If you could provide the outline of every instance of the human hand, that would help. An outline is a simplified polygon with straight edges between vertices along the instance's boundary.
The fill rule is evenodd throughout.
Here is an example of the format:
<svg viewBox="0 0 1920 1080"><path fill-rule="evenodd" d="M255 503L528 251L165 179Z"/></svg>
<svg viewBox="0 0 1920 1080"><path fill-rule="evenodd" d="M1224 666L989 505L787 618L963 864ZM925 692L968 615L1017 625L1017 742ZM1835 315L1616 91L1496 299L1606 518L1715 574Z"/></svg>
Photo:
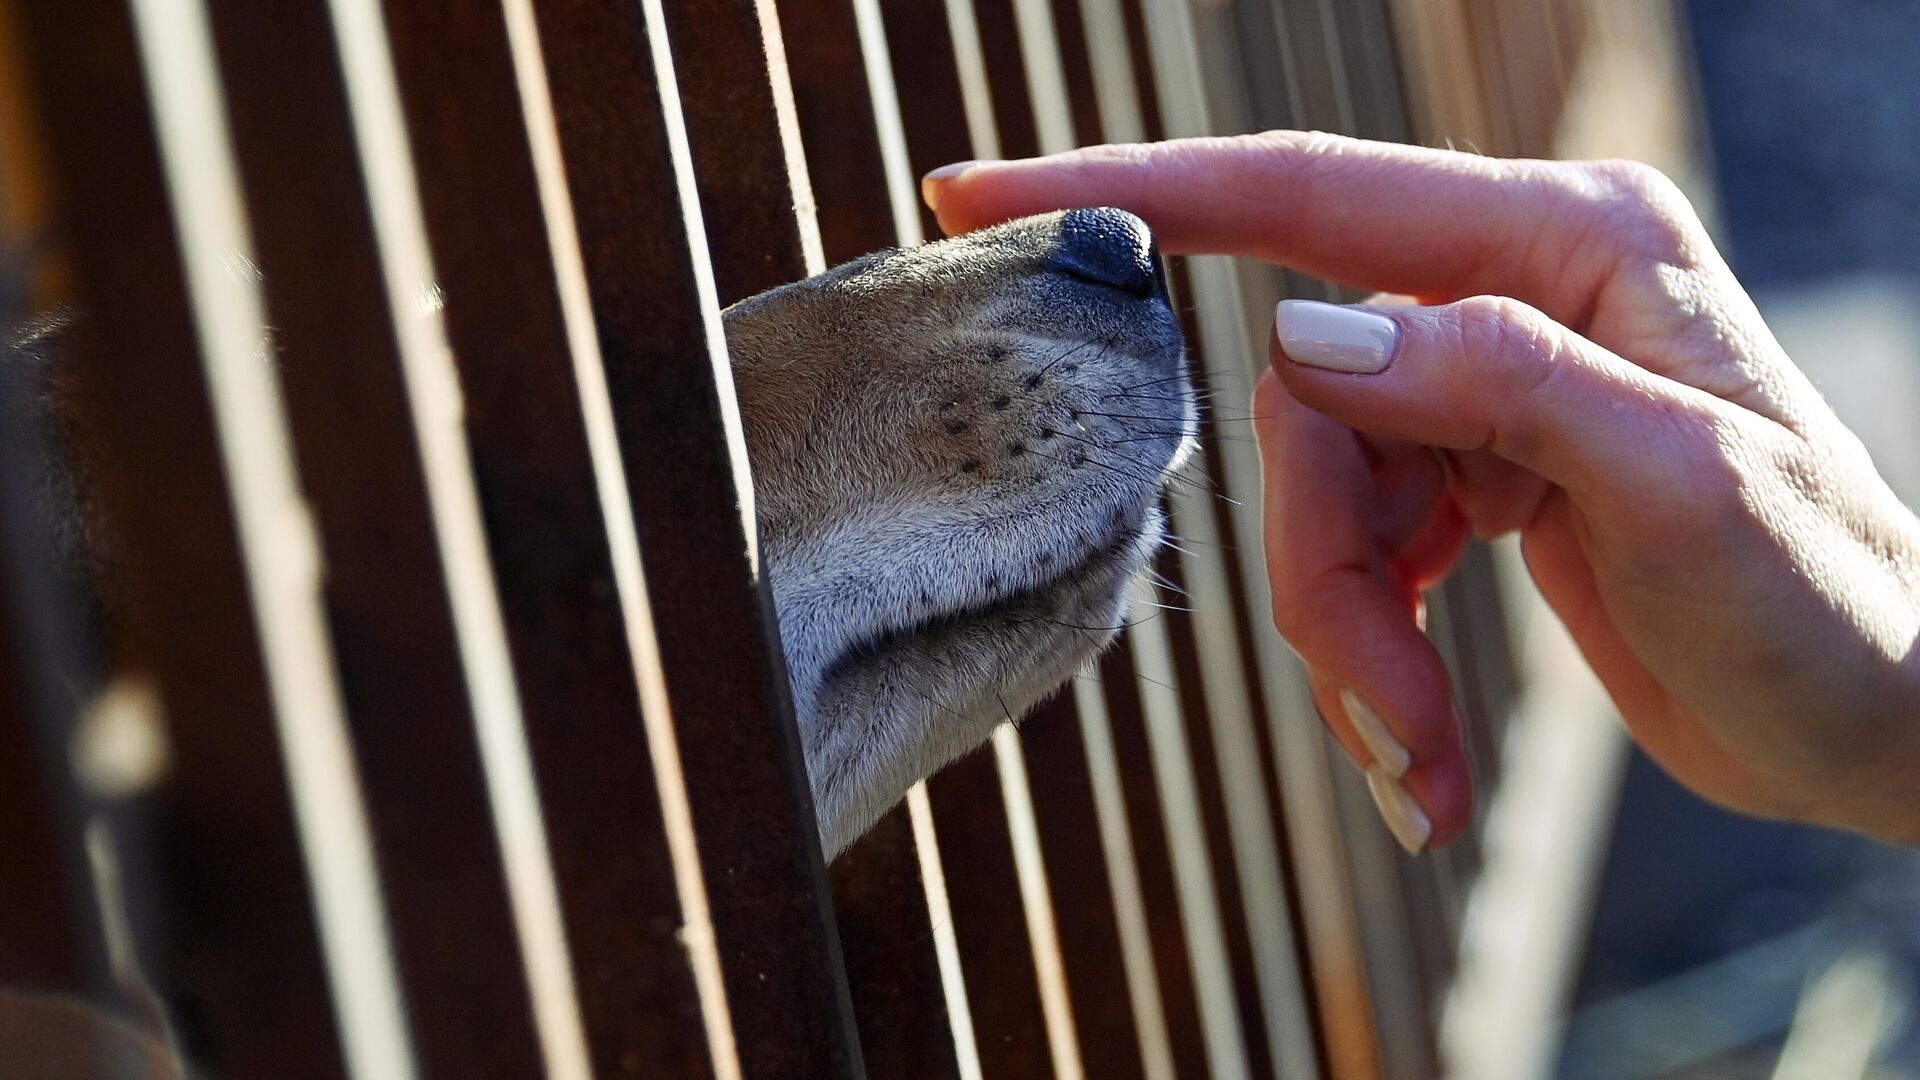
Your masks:
<svg viewBox="0 0 1920 1080"><path fill-rule="evenodd" d="M1254 404L1267 481L1266 541L1276 625L1305 659L1321 714L1368 778L1387 821L1410 851L1450 842L1471 817L1471 783L1444 665L1416 624L1419 592L1445 577L1472 531L1486 538L1517 531L1533 579L1613 698L1634 738L1673 775L1712 801L1756 815L1835 825L1902 842L1920 843L1920 522L1888 491L1865 451L1781 350L1677 189L1654 169L1632 163L1511 161L1294 131L1099 148L1025 161L950 167L930 176L924 191L948 233L1055 208L1112 204L1143 216L1169 252L1243 254L1406 299L1349 306L1283 301Z"/></svg>

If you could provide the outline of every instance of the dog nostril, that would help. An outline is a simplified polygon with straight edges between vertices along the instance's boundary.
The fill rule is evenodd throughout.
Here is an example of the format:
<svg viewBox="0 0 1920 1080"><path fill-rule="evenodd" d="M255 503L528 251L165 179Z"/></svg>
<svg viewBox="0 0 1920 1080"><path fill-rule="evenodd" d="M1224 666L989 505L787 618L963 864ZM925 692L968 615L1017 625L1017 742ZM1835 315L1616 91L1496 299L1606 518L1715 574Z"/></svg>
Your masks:
<svg viewBox="0 0 1920 1080"><path fill-rule="evenodd" d="M1146 223L1133 214L1118 209L1105 207L1067 211L1062 218L1060 233L1048 260L1049 267L1084 281L1116 289L1144 299L1165 293L1157 245Z"/></svg>

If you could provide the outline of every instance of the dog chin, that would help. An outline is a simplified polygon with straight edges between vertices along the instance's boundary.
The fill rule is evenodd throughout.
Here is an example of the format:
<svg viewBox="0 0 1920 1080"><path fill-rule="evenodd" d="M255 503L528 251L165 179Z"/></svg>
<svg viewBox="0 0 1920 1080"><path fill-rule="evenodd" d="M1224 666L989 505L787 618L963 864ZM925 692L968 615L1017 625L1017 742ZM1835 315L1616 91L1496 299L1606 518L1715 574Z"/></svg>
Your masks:
<svg viewBox="0 0 1920 1080"><path fill-rule="evenodd" d="M822 810L823 844L830 859L862 832L912 783L981 745L999 724L1019 720L1113 641L1126 622L1135 581L1164 538L1164 514L1155 504L1141 508L1137 522L1057 577L1016 596L947 615L863 647L835 664L816 701L815 796Z"/></svg>

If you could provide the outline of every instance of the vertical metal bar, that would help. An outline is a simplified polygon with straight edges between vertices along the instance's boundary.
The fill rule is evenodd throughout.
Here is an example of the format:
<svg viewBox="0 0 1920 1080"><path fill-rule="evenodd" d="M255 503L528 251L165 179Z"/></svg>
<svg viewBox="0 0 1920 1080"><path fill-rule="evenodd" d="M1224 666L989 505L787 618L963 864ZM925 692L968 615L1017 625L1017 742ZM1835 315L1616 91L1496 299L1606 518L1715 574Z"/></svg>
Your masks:
<svg viewBox="0 0 1920 1080"><path fill-rule="evenodd" d="M183 1017L183 1037L203 1065L227 1075L411 1076L414 1062L386 940L385 921L317 600L313 541L297 499L271 373L256 357L261 325L251 284L232 275L229 259L246 249L201 11L192 5L146 4L130 12L107 0L25 8L27 30L82 300L97 316L83 330L75 374L82 411L100 444L106 496L122 535L139 539L121 553L133 656L158 675L174 751L172 782L157 802L177 896L164 942L147 941L156 977Z"/></svg>
<svg viewBox="0 0 1920 1080"><path fill-rule="evenodd" d="M864 1059L870 1075L957 1080L964 1075L955 1041L961 1037L947 1015L942 980L912 823L904 805L886 813L865 836L834 861L829 870Z"/></svg>
<svg viewBox="0 0 1920 1080"><path fill-rule="evenodd" d="M886 155L875 117L876 99L870 81L860 22L853 0L794 0L780 5L782 37L786 44L797 116L827 261L833 264L877 249L918 241L918 235L904 235L888 180Z"/></svg>
<svg viewBox="0 0 1920 1080"><path fill-rule="evenodd" d="M1095 145L1106 141L1099 91L1096 87L1094 50L1098 47L1113 47L1104 42L1098 46L1090 39L1081 0L1051 0L1050 7L1066 94L1063 102L1055 103L1067 109L1071 127L1071 145L1084 146ZM1045 108L1047 103L1035 102Z"/></svg>
<svg viewBox="0 0 1920 1080"><path fill-rule="evenodd" d="M238 165L253 219L257 253L306 491L315 503L332 628L395 919L395 939L423 1068L466 1076L567 1075L569 1018L546 1016L545 1040L536 1037L528 970L539 970L541 952L565 947L522 936L532 890L551 875L542 849L532 852L531 887L509 870L529 858L523 849L503 858L501 839L523 833L513 820L496 821L502 764L487 738L520 739L520 718L459 423L441 409L454 375L434 313L421 313L416 280L431 270L402 220L417 220L418 208L396 210L387 190L376 204L362 179L404 168L405 145L373 112L398 106L369 83L363 58L344 70L325 3L262 5L215 0L210 6L230 94Z"/></svg>
<svg viewBox="0 0 1920 1080"><path fill-rule="evenodd" d="M1071 699L1063 693L1038 708L1020 731L1030 773L1045 780L1037 800L1040 849L1044 856L1053 910L1059 913L1058 934L1082 1060L1088 1077L1121 1078L1147 1075L1146 1052L1141 1049L1134 994L1115 991L1130 984L1116 906L1115 888L1138 890L1136 883L1116 883L1113 877L1130 872L1130 866L1110 871L1108 846L1089 844L1088 838L1102 835L1102 822L1083 727L1106 719L1083 720L1089 698L1076 692ZM1097 680L1088 673L1075 679Z"/></svg>
<svg viewBox="0 0 1920 1080"><path fill-rule="evenodd" d="M1390 0L1333 4L1336 33L1347 54L1346 69L1353 112L1351 133L1364 138L1412 141L1415 137L1410 125L1397 36L1388 7Z"/></svg>
<svg viewBox="0 0 1920 1080"><path fill-rule="evenodd" d="M821 271L826 260L803 132L838 134L857 150L847 156L833 155L828 183L857 184L851 194L869 201L868 212L887 204L885 155L879 145L863 67L850 66L850 43L864 55L857 18L847 6L813 11L796 23L791 50L771 2L712 5L674 0L666 5L678 48L691 146L722 303L730 303L768 287ZM919 850L909 808L904 804L891 810L829 868L835 914L865 1067L875 1076L961 1076L960 1051L941 976L937 941L950 927L934 925L930 911L937 882L923 879L923 861L938 854ZM835 235L832 255L844 259L867 237ZM766 79L740 78L757 63L765 66ZM835 203L836 228L847 220L845 208ZM804 119L794 84L806 94ZM838 63L820 65L823 53ZM835 80L823 92L818 80Z"/></svg>
<svg viewBox="0 0 1920 1080"><path fill-rule="evenodd" d="M1189 952L1204 1052L1210 1076L1225 1080L1251 1077L1255 1067L1271 1068L1265 1060L1251 1058L1243 1029L1241 993L1236 983L1217 897L1216 850L1208 835L1206 813L1196 779L1185 724L1189 714L1204 723L1205 715L1196 711L1199 690L1190 672L1184 681L1175 668L1176 649L1171 633L1156 620L1134 626L1128 635L1134 661L1146 685L1139 688L1151 763L1151 775L1166 828L1179 913ZM1170 558L1162 565L1173 569Z"/></svg>
<svg viewBox="0 0 1920 1080"><path fill-rule="evenodd" d="M855 1076L859 1071L812 816L772 626L766 617L752 554L751 501L663 15L658 4L516 2L493 14L467 5L392 0L386 6L456 353L461 361L477 467L522 676L534 742L572 938L599 942L615 936L640 883L595 876L594 861L620 847L627 826L568 774L616 783L608 764L644 764L637 742L609 750L608 741L646 732L685 926L658 920L652 928L688 946L717 1074ZM580 995L598 1070L633 1067L653 1052L644 1025L674 1025L671 1011L636 1017L618 998L646 991L645 983L582 976ZM640 665L640 717L633 716L634 663ZM545 249L556 262L530 264L523 253Z"/></svg>
<svg viewBox="0 0 1920 1080"><path fill-rule="evenodd" d="M943 824L938 833L940 855L947 872L947 885L979 1057L985 1076L1053 1076L1053 1063L1032 943L1027 933L1009 823L995 756L984 748L948 766L926 783L936 821Z"/></svg>
<svg viewBox="0 0 1920 1080"><path fill-rule="evenodd" d="M966 95L947 3L934 7L920 0L880 0L880 8L894 65L894 74L909 156L909 167L919 175L943 165L972 158L979 150L970 128ZM941 233L932 211L923 205L919 209L923 237L935 238Z"/></svg>
<svg viewBox="0 0 1920 1080"><path fill-rule="evenodd" d="M965 758L928 782L926 790L937 820L956 822L957 828L938 832L954 926L980 1065L988 1073L1079 1075L1082 1068L1058 938L1018 736L1009 728L994 735L994 756ZM997 154L1000 142L984 148L977 142L990 129L970 119L965 68L979 62L979 51L955 43L953 13L944 27L919 11L893 6L888 40L902 51L895 66L909 91L899 106L906 120L905 159L890 166L926 168L962 157ZM845 92L826 96L813 89L842 64L824 65L813 78L798 73L803 125L809 133L826 133L821 102L845 99ZM837 168L865 151L857 144L849 145L844 122L829 164L815 168ZM895 204L896 228L905 235L907 222L919 225L919 211L904 212ZM809 33L816 33L836 15L816 12ZM1016 106L1032 125L1032 105L1021 99ZM888 8L872 5L867 26ZM1013 947L1022 926L1027 949ZM867 205L879 205L876 193L868 191Z"/></svg>
<svg viewBox="0 0 1920 1080"><path fill-rule="evenodd" d="M1145 925L1149 934L1158 1002L1162 1005L1172 1073L1182 1080L1211 1076L1192 953L1181 914L1180 887L1175 871L1173 847L1179 840L1162 817L1144 697L1148 685L1134 659L1141 651L1134 639L1138 626L1125 634L1122 648L1111 649L1099 662L1116 771L1122 780L1131 844L1136 857Z"/></svg>
<svg viewBox="0 0 1920 1080"><path fill-rule="evenodd" d="M723 307L770 288L814 274L826 268L794 102L785 43L772 0L663 0L663 10L674 42L680 94L719 301ZM763 68L765 79L745 74Z"/></svg>
<svg viewBox="0 0 1920 1080"><path fill-rule="evenodd" d="M1095 812L1095 826L1107 868L1121 972L1131 1009L1125 1019L1134 1026L1139 1062L1146 1080L1172 1080L1176 1075L1173 1045L1155 961L1152 921L1142 880L1141 850L1134 837L1116 744L1103 664L1098 664L1073 686L1080 717L1080 733ZM1116 1019L1103 1021L1094 1005L1095 1019L1079 1021L1090 1042L1109 1026L1119 1027L1118 1006L1110 1006ZM1115 981L1110 976L1092 987L1082 986L1082 996L1097 1001L1110 993ZM1111 655L1125 659L1125 647L1109 651ZM1105 1056L1103 1052L1088 1050L1089 1061ZM1090 960L1079 965L1096 972ZM1075 948L1072 937L1066 947Z"/></svg>
<svg viewBox="0 0 1920 1080"><path fill-rule="evenodd" d="M1262 1065L1282 1075L1315 1075L1320 1067L1312 1004L1299 952L1288 877L1279 860L1284 848L1280 834L1293 814L1275 795L1268 735L1258 713L1285 704L1284 689L1247 681L1251 670L1268 679L1285 671L1271 642L1252 631L1249 600L1222 558L1210 557L1212 543L1239 561L1239 582L1264 581L1258 546L1247 539L1258 535L1259 467L1248 446L1207 440L1207 461L1214 467L1218 489L1241 500L1230 512L1223 506L1175 504L1175 528L1201 550L1182 562L1198 616L1192 623L1199 640L1194 675L1202 680L1213 720L1214 758L1225 779L1215 797L1223 802L1233 858L1231 886L1240 895L1258 983L1259 1016L1268 1054ZM1148 45L1143 63L1152 74L1143 95L1156 98L1168 134L1200 134L1209 131L1208 106L1188 10L1143 5L1141 26ZM1245 374L1244 360L1257 354L1246 333L1238 279L1225 261L1188 260L1198 334L1203 368L1227 385ZM1265 652L1259 664L1252 664L1249 651Z"/></svg>

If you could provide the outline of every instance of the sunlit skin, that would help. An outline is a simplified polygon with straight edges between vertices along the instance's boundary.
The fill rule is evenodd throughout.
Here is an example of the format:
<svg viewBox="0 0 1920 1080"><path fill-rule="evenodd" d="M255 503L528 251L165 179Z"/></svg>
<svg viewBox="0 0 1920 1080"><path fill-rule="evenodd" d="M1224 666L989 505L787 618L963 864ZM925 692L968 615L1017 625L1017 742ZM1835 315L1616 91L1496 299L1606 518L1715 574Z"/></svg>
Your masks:
<svg viewBox="0 0 1920 1080"><path fill-rule="evenodd" d="M1168 252L1253 256L1381 294L1365 305L1399 327L1389 366L1375 374L1345 374L1297 363L1276 338L1254 404L1266 473L1266 540L1276 625L1307 661L1319 710L1357 764L1372 760L1338 700L1343 687L1370 701L1413 760L1402 781L1432 821L1431 847L1450 842L1469 824L1473 795L1446 672L1416 623L1417 594L1448 574L1469 535L1518 534L1533 579L1613 698L1633 737L1676 778L1717 803L1755 815L1831 825L1920 844L1920 523L1888 490L1864 450L1782 351L1678 190L1658 172L1636 163L1511 161L1294 131L1099 149L942 172L925 191L950 234L1043 209L1115 205L1145 217Z"/></svg>

